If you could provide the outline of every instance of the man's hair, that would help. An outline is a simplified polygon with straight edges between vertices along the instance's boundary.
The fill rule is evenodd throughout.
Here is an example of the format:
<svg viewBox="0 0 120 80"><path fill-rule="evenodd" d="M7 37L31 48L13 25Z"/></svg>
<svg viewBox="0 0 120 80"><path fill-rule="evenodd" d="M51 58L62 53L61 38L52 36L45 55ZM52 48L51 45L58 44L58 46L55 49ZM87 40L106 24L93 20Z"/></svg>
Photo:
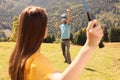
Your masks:
<svg viewBox="0 0 120 80"><path fill-rule="evenodd" d="M67 23L67 19L66 18L62 18L61 22L62 20L62 24L66 24Z"/></svg>

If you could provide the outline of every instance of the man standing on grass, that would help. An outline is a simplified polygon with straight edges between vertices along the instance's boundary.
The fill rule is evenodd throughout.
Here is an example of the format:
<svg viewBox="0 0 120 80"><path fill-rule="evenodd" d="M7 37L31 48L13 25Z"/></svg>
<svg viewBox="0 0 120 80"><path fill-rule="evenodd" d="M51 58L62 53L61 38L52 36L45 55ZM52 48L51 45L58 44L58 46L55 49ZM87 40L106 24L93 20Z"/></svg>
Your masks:
<svg viewBox="0 0 120 80"><path fill-rule="evenodd" d="M58 19L56 19L56 24L55 27L57 31L59 29L61 33L61 45L62 51L65 61L63 62L70 64L71 62L70 49L69 51L70 45L70 27L71 29L70 21L71 23L70 16L70 12L68 9L67 11L68 19L66 15L67 14L63 14L61 15L62 21L61 19L62 23L59 27L58 23Z"/></svg>

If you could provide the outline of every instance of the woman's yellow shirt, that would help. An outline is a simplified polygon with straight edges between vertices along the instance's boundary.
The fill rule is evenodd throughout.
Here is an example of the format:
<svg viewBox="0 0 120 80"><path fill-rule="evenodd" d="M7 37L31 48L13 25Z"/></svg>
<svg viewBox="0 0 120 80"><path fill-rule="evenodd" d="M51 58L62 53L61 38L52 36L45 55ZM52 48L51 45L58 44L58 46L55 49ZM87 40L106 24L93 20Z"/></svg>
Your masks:
<svg viewBox="0 0 120 80"><path fill-rule="evenodd" d="M24 71L24 80L49 80L50 76L55 72L56 72L55 68L51 65L49 61L45 56L38 52L35 53L29 58L28 59L26 62L25 68Z"/></svg>

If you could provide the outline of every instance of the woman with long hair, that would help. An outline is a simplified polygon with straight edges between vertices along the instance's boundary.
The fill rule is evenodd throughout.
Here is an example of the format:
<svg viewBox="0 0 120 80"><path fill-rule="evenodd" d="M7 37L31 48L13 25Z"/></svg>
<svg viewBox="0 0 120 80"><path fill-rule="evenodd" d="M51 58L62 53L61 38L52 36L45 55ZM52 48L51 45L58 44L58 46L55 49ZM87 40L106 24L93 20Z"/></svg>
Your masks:
<svg viewBox="0 0 120 80"><path fill-rule="evenodd" d="M16 43L16 44L9 61L9 73L11 80L78 80L79 77L86 65L89 60L89 59L93 52L97 47L103 35L103 32L100 25L98 24L96 20L89 22L87 30L87 39L85 44L76 57L73 61L63 73L58 72L51 64L47 58L43 55L41 50L40 49L42 43L44 38L46 37L48 28L47 27L47 20L48 20L46 11L43 8L34 6L30 6L26 8L25 8L20 15L19 21L18 32ZM92 26L97 25L95 28Z"/></svg>

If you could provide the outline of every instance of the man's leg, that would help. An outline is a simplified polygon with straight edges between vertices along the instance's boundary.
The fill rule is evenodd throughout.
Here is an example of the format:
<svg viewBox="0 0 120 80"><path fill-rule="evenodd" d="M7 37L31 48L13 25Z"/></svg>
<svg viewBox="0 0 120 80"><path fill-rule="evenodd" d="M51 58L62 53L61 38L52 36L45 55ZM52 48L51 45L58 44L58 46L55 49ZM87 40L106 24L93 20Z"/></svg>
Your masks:
<svg viewBox="0 0 120 80"><path fill-rule="evenodd" d="M65 61L63 62L67 62L67 57L65 49L65 41L61 41L61 47L62 51Z"/></svg>
<svg viewBox="0 0 120 80"><path fill-rule="evenodd" d="M69 65L71 63L71 59L70 50L69 51L70 47L70 41L66 41L66 47L67 57L67 61Z"/></svg>

